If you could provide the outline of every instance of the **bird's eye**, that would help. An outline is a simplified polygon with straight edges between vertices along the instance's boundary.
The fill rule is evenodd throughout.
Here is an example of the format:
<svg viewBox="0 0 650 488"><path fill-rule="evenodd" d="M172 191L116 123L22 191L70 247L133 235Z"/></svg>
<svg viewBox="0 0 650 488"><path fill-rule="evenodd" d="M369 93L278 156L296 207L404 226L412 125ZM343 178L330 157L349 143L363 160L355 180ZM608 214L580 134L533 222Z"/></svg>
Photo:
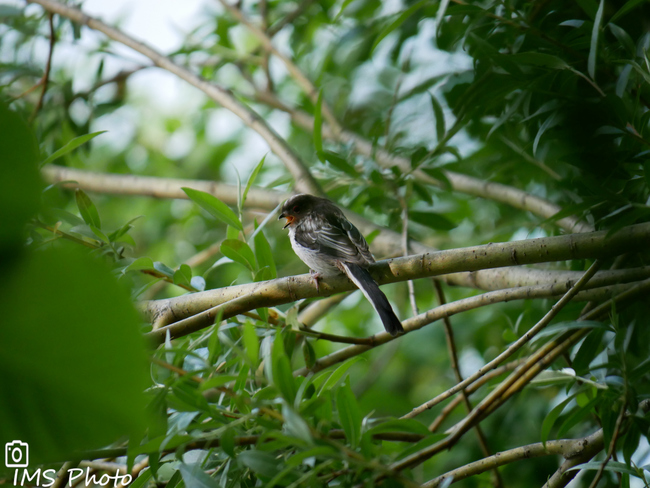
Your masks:
<svg viewBox="0 0 650 488"><path fill-rule="evenodd" d="M296 205L296 206L293 207L293 211L296 213L298 213L300 211L300 207Z"/></svg>

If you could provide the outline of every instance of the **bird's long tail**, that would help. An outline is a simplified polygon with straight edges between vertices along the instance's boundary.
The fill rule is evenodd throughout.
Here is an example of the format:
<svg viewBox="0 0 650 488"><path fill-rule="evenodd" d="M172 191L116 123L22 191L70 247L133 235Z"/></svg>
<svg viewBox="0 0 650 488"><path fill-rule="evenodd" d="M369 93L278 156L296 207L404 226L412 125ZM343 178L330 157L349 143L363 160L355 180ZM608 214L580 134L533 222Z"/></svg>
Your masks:
<svg viewBox="0 0 650 488"><path fill-rule="evenodd" d="M356 264L340 262L341 268L346 274L355 284L360 289L379 315L387 332L394 336L404 331L401 323L392 308L386 296L381 290L368 271L364 268Z"/></svg>

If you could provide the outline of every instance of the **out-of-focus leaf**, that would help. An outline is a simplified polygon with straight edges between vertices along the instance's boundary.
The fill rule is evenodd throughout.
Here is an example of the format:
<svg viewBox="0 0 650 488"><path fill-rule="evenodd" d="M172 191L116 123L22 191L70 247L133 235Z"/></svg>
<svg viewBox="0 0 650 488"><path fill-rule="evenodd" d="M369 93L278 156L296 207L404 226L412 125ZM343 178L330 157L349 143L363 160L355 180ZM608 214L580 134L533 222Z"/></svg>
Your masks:
<svg viewBox="0 0 650 488"><path fill-rule="evenodd" d="M577 408L564 420L560 426L558 433L558 437L563 437L572 427L576 425L588 415L593 414L593 407L600 401L599 398L594 398L588 402L584 407Z"/></svg>
<svg viewBox="0 0 650 488"><path fill-rule="evenodd" d="M138 476L129 486L131 488L142 488L148 483L151 478L153 473L151 469L145 469L140 472Z"/></svg>
<svg viewBox="0 0 650 488"><path fill-rule="evenodd" d="M174 284L181 285L191 286L190 282L192 278L192 272L190 267L186 264L182 264L177 271L174 272L173 279Z"/></svg>
<svg viewBox="0 0 650 488"><path fill-rule="evenodd" d="M259 231L254 235L255 254L260 268L268 267L270 274L270 279L274 279L277 278L277 272L273 252L263 232Z"/></svg>
<svg viewBox="0 0 650 488"><path fill-rule="evenodd" d="M251 322L246 322L243 327L242 336L244 345L248 358L250 361L253 368L256 368L259 358L259 339L256 332L255 328Z"/></svg>
<svg viewBox="0 0 650 488"><path fill-rule="evenodd" d="M198 464L191 467L183 463L179 465L179 470L181 473L186 488L220 488L217 480L207 475Z"/></svg>
<svg viewBox="0 0 650 488"><path fill-rule="evenodd" d="M604 0L600 0L599 6L595 17L592 32L588 60L588 72L591 78L595 80L596 63L598 42L604 7Z"/></svg>
<svg viewBox="0 0 650 488"><path fill-rule="evenodd" d="M43 161L42 165L46 165L70 152L101 134L108 131L103 130L77 137L68 142L65 146L56 151L46 159Z"/></svg>
<svg viewBox="0 0 650 488"><path fill-rule="evenodd" d="M336 368L327 379L320 390L321 392L325 391L330 390L336 386L338 382L342 379L349 369L352 366L362 358L360 356L356 356L349 359ZM317 386L316 380L314 385ZM322 377L324 380L325 376Z"/></svg>
<svg viewBox="0 0 650 488"><path fill-rule="evenodd" d="M346 160L337 154L333 152L329 151L319 151L318 154L321 161L326 161L328 162L337 169L345 173L354 178L358 178L359 174L353 166Z"/></svg>
<svg viewBox="0 0 650 488"><path fill-rule="evenodd" d="M216 388L232 382L236 380L238 376L230 375L218 375L210 378L204 381L200 386L200 390L203 391L213 388Z"/></svg>
<svg viewBox="0 0 650 488"><path fill-rule="evenodd" d="M430 93L430 99L433 110L435 120L436 124L436 128L437 142L440 143L444 139L446 132L446 128L444 114L442 107L434 95ZM442 8L442 3L445 2L441 2L440 8Z"/></svg>
<svg viewBox="0 0 650 488"><path fill-rule="evenodd" d="M255 258L253 252L246 242L235 239L225 239L220 246L220 250L223 255L247 267L253 272L257 269Z"/></svg>
<svg viewBox="0 0 650 488"><path fill-rule="evenodd" d="M156 261L153 265L154 269L159 272L168 277L173 279L174 273L174 271L162 262Z"/></svg>
<svg viewBox="0 0 650 488"><path fill-rule="evenodd" d="M2 377L0 384L0 416L3 420L2 432L6 439L20 439L30 445L30 462L35 463L64 459L76 450L100 448L134 431L144 429L145 400L142 392L148 385L148 367L143 340L139 332L140 318L130 302L129 294L119 286L107 268L77 250L44 249L33 255L28 254L7 271L0 285L0 299L5 327L0 327L0 370ZM32 296L38 296L38 306L34 306Z"/></svg>
<svg viewBox="0 0 650 488"><path fill-rule="evenodd" d="M244 206L247 196L256 178L263 166L265 161L265 155L257 165L252 172L247 182L245 189L243 193L241 205Z"/></svg>
<svg viewBox="0 0 650 488"><path fill-rule="evenodd" d="M646 2L648 0L627 0L622 6L609 20L610 23L615 22L621 17L640 5Z"/></svg>
<svg viewBox="0 0 650 488"><path fill-rule="evenodd" d="M75 195L77 206L84 221L90 226L94 226L99 229L101 229L101 223L98 211L95 205L84 191L80 189L76 189Z"/></svg>
<svg viewBox="0 0 650 488"><path fill-rule="evenodd" d="M286 404L283 404L282 410L282 414L285 420L285 426L287 433L307 443L312 443L312 436L308 425L302 417Z"/></svg>
<svg viewBox="0 0 650 488"><path fill-rule="evenodd" d="M404 459L405 458L428 447L445 438L447 434L429 434L428 436L414 444L409 446L398 454L396 460Z"/></svg>
<svg viewBox="0 0 650 488"><path fill-rule="evenodd" d="M409 218L413 221L431 228L435 230L439 230L448 231L456 227L456 225L448 219L440 214L432 212L418 211L409 211Z"/></svg>
<svg viewBox="0 0 650 488"><path fill-rule="evenodd" d="M154 264L151 258L145 257L140 257L135 260L125 268L124 267L123 273L131 271L138 271L148 269L154 269Z"/></svg>
<svg viewBox="0 0 650 488"><path fill-rule="evenodd" d="M426 425L414 419L393 419L381 423L370 428L367 432L372 435L381 433L396 432L404 432L425 435L429 435L430 433Z"/></svg>
<svg viewBox="0 0 650 488"><path fill-rule="evenodd" d="M272 375L273 381L289 404L293 404L297 391L289 360L286 354L282 336L277 334L276 335L273 342L271 362L272 360Z"/></svg>
<svg viewBox="0 0 650 488"><path fill-rule="evenodd" d="M208 193L185 187L181 189L186 193L189 198L209 213L214 217L230 226L235 228L241 232L243 229L243 225L235 213L223 202L214 196Z"/></svg>
<svg viewBox="0 0 650 488"><path fill-rule="evenodd" d="M205 279L201 276L193 276L190 281L190 283L191 287L198 291L204 291L205 289L206 284Z"/></svg>
<svg viewBox="0 0 650 488"><path fill-rule="evenodd" d="M410 17L427 3L427 0L420 0L412 5L407 9L403 11L387 26L378 34L370 50L372 53L380 42L387 36L398 28Z"/></svg>
<svg viewBox="0 0 650 488"><path fill-rule="evenodd" d="M302 347L303 351L303 355L307 369L311 369L314 365L316 361L316 354L313 347L309 340L305 339Z"/></svg>
<svg viewBox="0 0 650 488"><path fill-rule="evenodd" d="M361 436L361 422L362 418L357 401L348 382L346 382L339 387L337 394L337 408L340 422L348 441L354 449L358 446Z"/></svg>
<svg viewBox="0 0 650 488"><path fill-rule="evenodd" d="M282 470L282 464L272 453L258 450L256 449L252 449L238 453L237 460L239 464L250 469L255 473L266 478L271 478L277 475Z"/></svg>

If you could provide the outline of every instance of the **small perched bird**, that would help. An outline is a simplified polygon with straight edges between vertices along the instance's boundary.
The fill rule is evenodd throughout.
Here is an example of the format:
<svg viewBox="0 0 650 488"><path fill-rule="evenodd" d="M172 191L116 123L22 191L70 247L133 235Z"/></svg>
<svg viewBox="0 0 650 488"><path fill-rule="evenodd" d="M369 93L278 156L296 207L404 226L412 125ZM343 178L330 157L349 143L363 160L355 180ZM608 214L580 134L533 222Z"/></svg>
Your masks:
<svg viewBox="0 0 650 488"><path fill-rule="evenodd" d="M394 336L404 330L386 297L366 268L375 261L369 250L367 242L355 226L349 222L340 209L327 199L305 194L291 196L284 204L279 218L285 218L292 246L298 257L309 266L318 286L318 279L323 275L335 274L340 270L352 280L374 307L381 319L386 330Z"/></svg>

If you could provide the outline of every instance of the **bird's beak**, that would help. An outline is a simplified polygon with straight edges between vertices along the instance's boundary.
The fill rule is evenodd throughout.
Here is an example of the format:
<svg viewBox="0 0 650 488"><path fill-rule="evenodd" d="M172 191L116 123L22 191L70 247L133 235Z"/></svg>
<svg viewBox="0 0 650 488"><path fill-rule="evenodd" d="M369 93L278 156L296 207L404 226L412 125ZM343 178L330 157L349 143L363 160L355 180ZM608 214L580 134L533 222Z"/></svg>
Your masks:
<svg viewBox="0 0 650 488"><path fill-rule="evenodd" d="M285 217L284 213L281 213L279 217L279 219L284 218L286 218L286 223L283 227L283 229L284 229L290 225L294 221L295 217L290 215L286 216Z"/></svg>

